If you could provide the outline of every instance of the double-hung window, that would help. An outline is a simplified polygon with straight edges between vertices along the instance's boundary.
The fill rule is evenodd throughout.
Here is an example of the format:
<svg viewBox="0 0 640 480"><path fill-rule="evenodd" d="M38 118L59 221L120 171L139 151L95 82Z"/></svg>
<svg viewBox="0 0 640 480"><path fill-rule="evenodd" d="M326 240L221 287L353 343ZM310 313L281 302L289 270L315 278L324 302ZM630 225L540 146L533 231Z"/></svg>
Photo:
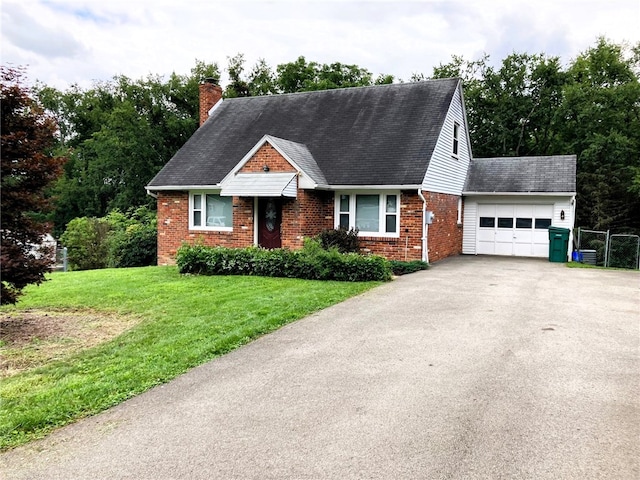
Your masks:
<svg viewBox="0 0 640 480"><path fill-rule="evenodd" d="M453 127L453 137L452 152L452 156L457 157L458 157L459 143L459 139L460 125L456 122L454 122Z"/></svg>
<svg viewBox="0 0 640 480"><path fill-rule="evenodd" d="M223 197L216 193L196 192L191 192L190 196L189 207L190 212L189 221L189 228L197 230L207 230L232 231L233 219L232 197Z"/></svg>
<svg viewBox="0 0 640 480"><path fill-rule="evenodd" d="M395 237L399 236L400 197L398 193L361 193L337 192L335 205L336 213L336 227L347 229L356 228L361 236L372 236Z"/></svg>

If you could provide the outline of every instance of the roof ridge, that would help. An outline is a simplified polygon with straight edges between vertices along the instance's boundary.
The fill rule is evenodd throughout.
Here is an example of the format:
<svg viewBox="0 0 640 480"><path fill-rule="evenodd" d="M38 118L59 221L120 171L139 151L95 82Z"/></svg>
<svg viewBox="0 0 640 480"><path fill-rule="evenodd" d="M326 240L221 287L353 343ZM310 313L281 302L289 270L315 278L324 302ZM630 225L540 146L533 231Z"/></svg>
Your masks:
<svg viewBox="0 0 640 480"><path fill-rule="evenodd" d="M393 88L414 86L421 84L457 81L461 81L461 78L457 77L449 77L447 78L441 78L421 80L416 82L407 82L386 84L366 85L343 87L304 91L281 93L275 93L271 94L240 97L224 98L225 101L229 102L246 101L250 99L268 98L277 97L311 95L329 92L351 91L355 90L374 89Z"/></svg>

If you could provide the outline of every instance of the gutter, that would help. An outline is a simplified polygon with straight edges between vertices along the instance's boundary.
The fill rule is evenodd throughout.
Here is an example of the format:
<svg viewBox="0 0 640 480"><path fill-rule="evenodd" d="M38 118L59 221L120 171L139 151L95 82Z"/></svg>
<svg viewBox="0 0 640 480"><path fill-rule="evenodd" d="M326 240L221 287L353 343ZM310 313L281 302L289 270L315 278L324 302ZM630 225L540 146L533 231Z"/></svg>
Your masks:
<svg viewBox="0 0 640 480"><path fill-rule="evenodd" d="M489 192L467 191L463 191L461 195L466 196L520 196L524 195L531 196L566 196L575 195L577 192L538 192L534 191L512 192Z"/></svg>
<svg viewBox="0 0 640 480"><path fill-rule="evenodd" d="M419 197L423 202L422 215L422 232L421 243L422 253L421 260L428 263L428 232L426 222L426 211L427 203L425 197L423 196L421 188L418 188L417 192Z"/></svg>

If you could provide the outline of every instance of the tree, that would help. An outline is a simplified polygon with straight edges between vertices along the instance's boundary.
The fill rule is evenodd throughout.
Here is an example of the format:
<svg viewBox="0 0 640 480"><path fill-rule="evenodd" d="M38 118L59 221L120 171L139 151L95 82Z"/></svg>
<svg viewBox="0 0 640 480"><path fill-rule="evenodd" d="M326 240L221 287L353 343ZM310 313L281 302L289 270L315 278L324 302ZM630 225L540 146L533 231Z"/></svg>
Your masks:
<svg viewBox="0 0 640 480"><path fill-rule="evenodd" d="M230 81L229 85L225 88L224 96L227 98L246 97L251 95L248 82L242 78L242 73L244 70L244 54L238 53L235 57L227 57L228 61L228 65L227 70L229 75Z"/></svg>
<svg viewBox="0 0 640 480"><path fill-rule="evenodd" d="M604 230L613 229L617 232L640 232L640 44L630 48L600 38L593 47L580 55L564 70L556 57L515 53L505 58L498 68L490 67L488 55L473 62L454 55L450 63L435 67L434 78L462 77L473 152L478 157L567 154L575 154L578 158L577 185L577 225ZM413 80L420 81L424 76L415 74Z"/></svg>
<svg viewBox="0 0 640 480"><path fill-rule="evenodd" d="M133 80L125 76L117 76L107 82L97 82L91 89L81 90L77 85L63 92L40 84L36 89L37 97L60 124L60 135L56 150L69 158L62 177L54 186L53 191L56 201L52 218L56 235L62 233L70 220L79 217L102 217L115 208L123 210L144 205L154 208L154 200L145 193L145 187L148 182L186 141L198 127L198 85L205 77L219 77L219 70L216 64L208 64L197 60L189 76L173 74L167 79L153 74L142 79Z"/></svg>
<svg viewBox="0 0 640 480"><path fill-rule="evenodd" d="M296 61L278 65L276 69L276 84L280 93L291 93L303 91L310 91L373 85L372 74L366 69L353 65L349 65L336 62L329 64L320 64L314 61L307 63L305 57L300 56ZM379 83L387 83L394 78L386 75L379 75Z"/></svg>
<svg viewBox="0 0 640 480"><path fill-rule="evenodd" d="M480 157L496 156L547 155L555 152L554 134L558 120L556 112L562 100L562 90L565 80L558 58L539 55L513 53L502 60L499 68L490 67L487 54L474 62L455 55L449 64L440 65L434 69L434 78L461 77L464 83L464 90L474 154Z"/></svg>
<svg viewBox="0 0 640 480"><path fill-rule="evenodd" d="M22 293L23 288L30 284L40 284L53 263L51 248L42 246L47 227L41 216L50 208L50 199L45 196L45 190L60 174L64 159L51 154L51 149L55 145L57 129L54 119L44 114L42 108L37 105L24 85L24 69L1 66L0 73L1 180L0 221L1 242L0 265L2 277L0 304L14 304Z"/></svg>
<svg viewBox="0 0 640 480"><path fill-rule="evenodd" d="M577 57L569 67L567 83L563 91L564 97L559 113L561 119L560 140L567 150L578 154L578 224L604 230L613 229L618 232L640 232L640 194L634 185L640 168L640 63L639 58L640 44L630 48L600 38L594 46Z"/></svg>

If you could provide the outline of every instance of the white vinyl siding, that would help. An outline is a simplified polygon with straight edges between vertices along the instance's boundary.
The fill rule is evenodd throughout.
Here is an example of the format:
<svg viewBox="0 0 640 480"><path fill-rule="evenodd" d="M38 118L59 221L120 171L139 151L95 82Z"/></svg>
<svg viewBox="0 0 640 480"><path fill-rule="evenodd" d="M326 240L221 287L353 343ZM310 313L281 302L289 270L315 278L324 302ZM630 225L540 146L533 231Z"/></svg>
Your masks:
<svg viewBox="0 0 640 480"><path fill-rule="evenodd" d="M465 119L460 88L459 86L454 95L437 142L423 181L422 189L427 191L457 195L461 195L464 185L470 160L470 148L468 142L467 125ZM458 137L457 146L457 154L453 154L454 142L454 130L457 126Z"/></svg>
<svg viewBox="0 0 640 480"><path fill-rule="evenodd" d="M463 228L462 251L463 254L476 254L476 236L477 228L476 230L477 208L478 204L474 201L470 201L465 199L464 203L463 218Z"/></svg>

